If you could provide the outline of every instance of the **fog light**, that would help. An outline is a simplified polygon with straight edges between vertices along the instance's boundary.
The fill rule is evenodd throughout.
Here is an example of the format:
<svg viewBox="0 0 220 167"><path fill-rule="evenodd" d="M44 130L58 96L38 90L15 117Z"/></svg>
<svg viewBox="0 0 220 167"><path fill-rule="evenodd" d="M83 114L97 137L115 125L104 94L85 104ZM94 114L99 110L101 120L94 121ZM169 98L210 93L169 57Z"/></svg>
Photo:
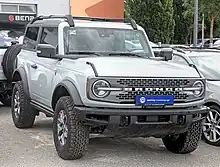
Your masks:
<svg viewBox="0 0 220 167"><path fill-rule="evenodd" d="M123 127L124 126L128 126L130 122L130 117L128 116L121 116L120 122L120 126Z"/></svg>
<svg viewBox="0 0 220 167"><path fill-rule="evenodd" d="M178 116L177 120L177 124L181 125L185 124L186 117L183 115L182 116Z"/></svg>

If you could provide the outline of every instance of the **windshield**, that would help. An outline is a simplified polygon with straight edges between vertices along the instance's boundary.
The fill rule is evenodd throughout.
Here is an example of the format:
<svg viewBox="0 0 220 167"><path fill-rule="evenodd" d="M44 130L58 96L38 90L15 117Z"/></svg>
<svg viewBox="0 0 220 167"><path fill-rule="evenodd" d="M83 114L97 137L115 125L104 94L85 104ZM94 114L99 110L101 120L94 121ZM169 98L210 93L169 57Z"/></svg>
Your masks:
<svg viewBox="0 0 220 167"><path fill-rule="evenodd" d="M207 52L206 55L202 56L192 56L190 57L191 59L195 64L199 70L204 76L206 79L211 80L220 80L220 53L210 53L210 55L207 55Z"/></svg>
<svg viewBox="0 0 220 167"><path fill-rule="evenodd" d="M102 54L100 55L105 55L105 54L109 55L109 53L133 53L143 55L148 57L152 57L150 47L143 32L138 30L136 31L128 29L98 28L94 28L82 27L72 28L66 27L64 34L65 52L66 54L70 54L74 52L94 52Z"/></svg>
<svg viewBox="0 0 220 167"><path fill-rule="evenodd" d="M10 46L11 45L11 41L15 41L15 40L19 41L21 39L24 34L25 28L22 26L16 26L18 27L14 26L10 25L11 26L1 26L0 31L0 47L6 46Z"/></svg>

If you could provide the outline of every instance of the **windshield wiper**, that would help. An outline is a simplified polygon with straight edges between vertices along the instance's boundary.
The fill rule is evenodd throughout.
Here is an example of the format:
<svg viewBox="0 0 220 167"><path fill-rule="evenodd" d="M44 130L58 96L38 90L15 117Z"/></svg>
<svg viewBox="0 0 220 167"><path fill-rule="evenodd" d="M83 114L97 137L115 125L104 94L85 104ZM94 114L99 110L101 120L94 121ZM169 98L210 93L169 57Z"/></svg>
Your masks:
<svg viewBox="0 0 220 167"><path fill-rule="evenodd" d="M91 55L95 55L100 56L102 55L96 52L82 51L79 52L68 52L68 54L73 54L86 55L86 54Z"/></svg>
<svg viewBox="0 0 220 167"><path fill-rule="evenodd" d="M148 58L144 56L143 56L133 53L111 53L108 55L112 56L110 55L115 55L126 56L130 56L144 58Z"/></svg>

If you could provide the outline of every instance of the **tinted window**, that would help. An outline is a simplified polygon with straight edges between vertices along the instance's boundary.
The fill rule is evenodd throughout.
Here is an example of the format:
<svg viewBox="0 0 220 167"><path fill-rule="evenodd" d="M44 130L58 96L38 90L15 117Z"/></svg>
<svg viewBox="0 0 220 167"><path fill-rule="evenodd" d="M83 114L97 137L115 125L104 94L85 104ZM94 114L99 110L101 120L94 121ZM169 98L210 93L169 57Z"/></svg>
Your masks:
<svg viewBox="0 0 220 167"><path fill-rule="evenodd" d="M26 48L31 49L35 49L37 43L37 39L38 35L39 27L29 27L27 30L27 31L24 38L24 44Z"/></svg>
<svg viewBox="0 0 220 167"><path fill-rule="evenodd" d="M58 42L58 28L50 27L45 27L47 28L43 28L40 42L42 44L50 44L55 47L57 48Z"/></svg>

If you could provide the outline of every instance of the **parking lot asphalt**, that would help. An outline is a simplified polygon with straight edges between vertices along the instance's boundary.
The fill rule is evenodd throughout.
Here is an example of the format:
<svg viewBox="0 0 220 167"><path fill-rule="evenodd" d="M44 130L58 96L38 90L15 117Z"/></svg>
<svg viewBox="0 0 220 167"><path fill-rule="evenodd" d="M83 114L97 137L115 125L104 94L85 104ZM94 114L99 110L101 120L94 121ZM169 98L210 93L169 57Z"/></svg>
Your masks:
<svg viewBox="0 0 220 167"><path fill-rule="evenodd" d="M101 167L105 166L114 167L171 167L218 167L220 163L220 147L211 146L201 141L197 150L190 154L186 155L179 155L168 152L162 143L160 139L150 138L122 139L109 139L101 138L91 139L88 152L82 159L74 161L65 161L58 157L53 143L52 128L52 118L46 118L43 114L36 119L35 126L30 129L16 129L12 121L10 108L2 107L0 109L0 130L1 134L0 141L0 166L3 167L74 167Z"/></svg>

